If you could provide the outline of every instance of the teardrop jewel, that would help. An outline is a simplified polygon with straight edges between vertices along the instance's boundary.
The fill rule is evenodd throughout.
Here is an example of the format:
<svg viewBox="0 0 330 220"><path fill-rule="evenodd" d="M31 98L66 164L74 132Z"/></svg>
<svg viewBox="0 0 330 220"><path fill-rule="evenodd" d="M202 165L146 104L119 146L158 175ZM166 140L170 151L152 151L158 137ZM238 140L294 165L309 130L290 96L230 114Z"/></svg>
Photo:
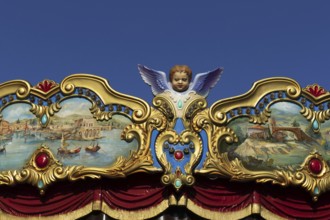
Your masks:
<svg viewBox="0 0 330 220"><path fill-rule="evenodd" d="M181 99L178 101L177 107L178 105L178 109L182 109L183 105L183 103Z"/></svg>
<svg viewBox="0 0 330 220"><path fill-rule="evenodd" d="M319 130L319 126L320 126L317 120L314 120L312 124L312 127L314 131L315 131Z"/></svg>
<svg viewBox="0 0 330 220"><path fill-rule="evenodd" d="M47 124L48 120L48 118L46 114L44 114L41 119L41 123L43 126Z"/></svg>

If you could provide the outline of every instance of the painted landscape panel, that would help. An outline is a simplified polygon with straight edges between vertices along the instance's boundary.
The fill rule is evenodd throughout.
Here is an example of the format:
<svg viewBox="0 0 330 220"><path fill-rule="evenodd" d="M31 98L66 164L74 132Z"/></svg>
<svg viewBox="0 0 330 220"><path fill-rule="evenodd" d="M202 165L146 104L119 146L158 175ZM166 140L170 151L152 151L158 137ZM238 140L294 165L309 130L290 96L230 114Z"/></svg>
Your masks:
<svg viewBox="0 0 330 220"><path fill-rule="evenodd" d="M61 102L62 109L58 113L52 116L47 128L42 129L37 118L29 111L31 105L25 104L14 104L4 109L2 113L3 117L0 126L0 135L1 139L0 154L0 170L5 170L20 169L24 166L35 150L43 144L50 148L54 155L64 166L71 165L81 165L93 167L104 167L109 166L115 161L118 156L123 156L128 157L131 150L136 150L138 145L136 139L129 143L121 139L121 133L126 126L131 123L129 119L124 116L116 115L110 120L100 122L95 120L90 112L91 104L88 100L81 98L72 98Z"/></svg>
<svg viewBox="0 0 330 220"><path fill-rule="evenodd" d="M232 144L220 143L220 152L227 152L230 159L239 158L246 167L252 170L271 170L277 168L296 168L303 163L305 159L311 152L316 151L320 153L329 163L330 159L330 147L329 145L330 137L329 133L330 129L330 121L322 124L320 133L315 133L312 127L312 123L300 114L301 106L288 102L280 102L272 105L270 109L271 111L271 116L266 124L261 125L250 123L246 117L236 119L227 125L234 130L239 139L238 143Z"/></svg>

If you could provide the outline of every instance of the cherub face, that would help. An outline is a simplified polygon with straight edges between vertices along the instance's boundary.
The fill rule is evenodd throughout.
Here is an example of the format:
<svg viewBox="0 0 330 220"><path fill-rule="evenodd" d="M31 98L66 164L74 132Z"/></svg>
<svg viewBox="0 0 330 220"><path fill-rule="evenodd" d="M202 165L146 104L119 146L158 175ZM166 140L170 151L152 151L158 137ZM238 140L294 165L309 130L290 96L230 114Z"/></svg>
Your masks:
<svg viewBox="0 0 330 220"><path fill-rule="evenodd" d="M183 72L175 72L173 75L172 82L171 80L172 87L175 91L179 92L183 92L187 90L189 86L189 79L187 73Z"/></svg>

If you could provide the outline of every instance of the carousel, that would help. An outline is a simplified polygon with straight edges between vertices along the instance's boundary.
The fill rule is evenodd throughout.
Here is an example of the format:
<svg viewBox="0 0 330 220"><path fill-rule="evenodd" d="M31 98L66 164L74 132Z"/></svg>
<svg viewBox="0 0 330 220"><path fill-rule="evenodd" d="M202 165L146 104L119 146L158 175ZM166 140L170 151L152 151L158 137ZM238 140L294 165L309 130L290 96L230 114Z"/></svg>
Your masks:
<svg viewBox="0 0 330 220"><path fill-rule="evenodd" d="M23 80L10 81L0 84L0 120L0 219L168 219L330 219L330 92L315 83L303 88L293 79L281 77L263 79L254 83L249 91L239 96L219 100L209 105L206 100L207 95L220 79L223 69L219 68L212 71L198 74L193 78L189 67L176 65L171 70L168 76L163 72L139 64L138 69L143 79L151 88L154 98L151 104L140 98L127 95L113 90L106 79L91 74L72 74L58 83L51 80L45 80L34 86Z"/></svg>

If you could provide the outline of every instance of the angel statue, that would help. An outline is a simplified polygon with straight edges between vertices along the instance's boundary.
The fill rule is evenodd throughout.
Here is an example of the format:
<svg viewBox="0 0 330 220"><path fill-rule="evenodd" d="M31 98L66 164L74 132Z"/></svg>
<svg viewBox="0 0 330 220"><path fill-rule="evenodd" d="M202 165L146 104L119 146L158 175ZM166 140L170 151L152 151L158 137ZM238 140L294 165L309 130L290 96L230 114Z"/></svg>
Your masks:
<svg viewBox="0 0 330 220"><path fill-rule="evenodd" d="M138 65L139 71L145 83L151 86L152 91L155 96L163 95L169 99L176 107L175 111L176 117L180 117L184 114L185 108L191 102L198 97L206 99L205 98L208 94L211 88L213 88L219 80L221 75L223 71L223 68L218 68L212 71L196 74L194 80L192 80L192 70L188 66L184 65L176 65L172 67L169 73L169 83L164 72L156 70L154 70L142 65Z"/></svg>

